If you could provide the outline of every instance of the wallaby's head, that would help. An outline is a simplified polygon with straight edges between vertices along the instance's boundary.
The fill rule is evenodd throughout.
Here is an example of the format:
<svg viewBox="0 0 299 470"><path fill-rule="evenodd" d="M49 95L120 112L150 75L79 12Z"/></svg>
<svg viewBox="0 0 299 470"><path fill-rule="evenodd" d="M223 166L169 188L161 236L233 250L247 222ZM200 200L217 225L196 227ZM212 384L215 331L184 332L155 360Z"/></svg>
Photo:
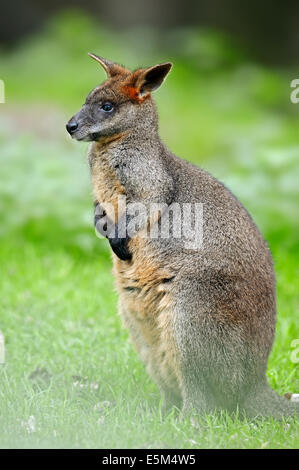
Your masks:
<svg viewBox="0 0 299 470"><path fill-rule="evenodd" d="M87 97L85 103L79 112L73 116L67 124L66 128L72 137L78 140L89 141L96 141L102 138L109 138L130 130L141 126L147 130L156 123L156 112L154 103L151 97L151 92L155 90L161 85L173 65L170 63L166 63L147 68L138 69L132 72L122 66L92 54L88 54L94 59L103 67L107 75L107 80L102 84L91 91Z"/></svg>

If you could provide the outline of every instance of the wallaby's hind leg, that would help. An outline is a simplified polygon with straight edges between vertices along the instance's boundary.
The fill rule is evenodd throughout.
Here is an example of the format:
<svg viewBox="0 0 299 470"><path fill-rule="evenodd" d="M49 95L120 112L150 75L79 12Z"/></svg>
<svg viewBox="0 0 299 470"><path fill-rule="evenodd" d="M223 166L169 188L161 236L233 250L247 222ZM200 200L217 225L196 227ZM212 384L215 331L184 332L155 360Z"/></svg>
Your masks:
<svg viewBox="0 0 299 470"><path fill-rule="evenodd" d="M178 394L174 393L174 391L164 385L162 387L158 382L158 384L163 401L162 405L163 413L167 414L170 410L174 407L181 409L182 405L182 397Z"/></svg>
<svg viewBox="0 0 299 470"><path fill-rule="evenodd" d="M206 312L206 308L193 308L191 303L177 308L174 317L174 327L178 350L179 373L181 377L181 382L184 411L196 410L202 414L212 412L217 409L225 409L233 411L240 400L242 389L246 387L246 369L244 365L246 358L246 346L243 350L241 339L238 332L223 325L219 331L215 320L210 317L214 314Z"/></svg>
<svg viewBox="0 0 299 470"><path fill-rule="evenodd" d="M268 354L271 346L271 337L267 340L264 336L260 342L260 336L263 332L250 336L248 327L238 310L233 311L231 307L232 303L227 304L223 301L224 295L211 289L211 283L199 282L195 280L179 289L180 294L175 301L174 322L174 329L178 353L178 360L181 376L182 392L185 410L195 409L200 413L209 412L216 409L225 409L232 412L243 407L252 416L257 415L257 407L260 413L269 416L270 412L275 410L281 402L281 409L291 409L287 400L281 401L270 388L266 388L266 380L262 388L255 385L262 383L266 367ZM260 405L253 404L258 398ZM250 399L246 399L251 389Z"/></svg>
<svg viewBox="0 0 299 470"><path fill-rule="evenodd" d="M119 308L119 312L123 319L124 325L129 329L132 343L146 366L148 374L151 376L159 388L162 399L162 408L164 413L167 413L174 406L181 409L182 403L182 397L177 383L174 385L172 380L168 381L167 378L167 374L163 373L161 354L159 354L159 344L157 341L152 344L149 339L145 334L145 321L138 320L132 312L130 314L130 309L125 307L125 301L120 297Z"/></svg>
<svg viewBox="0 0 299 470"><path fill-rule="evenodd" d="M217 405L211 390L209 388L207 380L202 374L198 374L198 371L194 368L192 364L188 364L188 362L183 360L181 363L182 389L183 405L182 409L184 413L189 413L196 412L202 415L213 412L217 409Z"/></svg>

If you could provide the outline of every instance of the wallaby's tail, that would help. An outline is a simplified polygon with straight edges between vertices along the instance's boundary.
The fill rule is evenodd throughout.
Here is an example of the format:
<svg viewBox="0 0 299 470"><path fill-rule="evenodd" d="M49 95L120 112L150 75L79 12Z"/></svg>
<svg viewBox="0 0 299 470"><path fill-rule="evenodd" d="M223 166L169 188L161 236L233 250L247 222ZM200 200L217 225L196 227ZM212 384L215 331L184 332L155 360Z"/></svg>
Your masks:
<svg viewBox="0 0 299 470"><path fill-rule="evenodd" d="M253 418L258 417L272 417L277 419L281 419L291 417L299 417L299 406L285 397L281 396L274 392L266 382L265 382L255 388L246 399L243 405L243 408L247 417Z"/></svg>

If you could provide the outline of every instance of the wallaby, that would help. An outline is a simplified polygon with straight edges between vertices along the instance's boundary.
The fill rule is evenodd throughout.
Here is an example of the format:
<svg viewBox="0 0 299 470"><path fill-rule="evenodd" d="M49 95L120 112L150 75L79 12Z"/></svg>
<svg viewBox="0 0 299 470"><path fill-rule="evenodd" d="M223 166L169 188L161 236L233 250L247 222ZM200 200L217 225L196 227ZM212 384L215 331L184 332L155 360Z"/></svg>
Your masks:
<svg viewBox="0 0 299 470"><path fill-rule="evenodd" d="M105 233L111 244L116 283L119 294L119 310L125 325L130 331L133 343L147 367L148 372L158 384L167 406L182 405L185 412L195 411L201 414L223 409L233 412L238 409L248 417L269 416L280 418L297 414L294 404L274 392L267 383L265 372L274 337L276 316L275 281L271 254L262 236L247 211L228 189L204 170L172 154L159 138L157 110L151 94L161 85L173 64L165 63L133 71L93 54L88 54L103 67L108 79L90 92L83 107L67 124L67 130L77 141L91 141L88 158L93 186L98 230ZM161 221L169 207L174 204L181 209L199 204L202 208L202 243L191 247L186 246L186 236L176 236L175 218L169 223L170 236L150 236L149 232L152 227L161 228ZM128 204L136 203L150 211L151 207L157 207L139 223L133 235L119 235L120 221L130 223L130 216L118 210L120 196ZM113 210L117 214L115 231L112 235L107 232L107 223L114 218ZM191 220L194 224L196 215L193 207Z"/></svg>

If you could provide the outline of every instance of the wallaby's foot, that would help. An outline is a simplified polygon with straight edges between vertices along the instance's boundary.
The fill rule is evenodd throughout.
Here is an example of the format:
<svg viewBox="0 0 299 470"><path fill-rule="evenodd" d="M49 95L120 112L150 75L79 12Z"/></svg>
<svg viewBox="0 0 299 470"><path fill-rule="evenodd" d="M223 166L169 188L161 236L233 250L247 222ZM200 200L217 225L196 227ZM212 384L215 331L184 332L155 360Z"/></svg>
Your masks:
<svg viewBox="0 0 299 470"><path fill-rule="evenodd" d="M204 415L215 412L217 408L216 402L213 396L209 391L207 385L203 379L204 378L198 378L195 374L189 373L185 373L184 377L183 400L183 407L182 411L185 416L196 415L204 416Z"/></svg>
<svg viewBox="0 0 299 470"><path fill-rule="evenodd" d="M216 405L214 401L207 398L200 394L201 398L200 400L198 396L190 396L185 398L182 409L183 416L191 418L198 417L205 417L206 415L213 414L219 410Z"/></svg>
<svg viewBox="0 0 299 470"><path fill-rule="evenodd" d="M225 409L220 403L220 406L213 405L206 400L199 401L188 398L182 409L184 416L189 416L196 415L203 416L207 414L218 412L221 410L226 410L231 416L237 416L241 419L253 420L267 418L273 418L277 420L282 420L286 419L299 418L299 409L295 401L292 401L280 396L269 388L270 392L264 393L260 395L254 395L247 398L245 404L239 408L239 411L230 409Z"/></svg>
<svg viewBox="0 0 299 470"><path fill-rule="evenodd" d="M205 383L198 379L198 388L188 388L188 376L185 376L185 382L186 386L183 409L184 414L191 414L195 413L201 415L212 413L217 411L224 410L233 415L237 412L237 415L241 418L251 419L270 418L281 420L291 418L299 418L299 410L298 401L296 404L297 394L292 400L282 396L278 395L275 391L271 389L266 380L264 380L258 385L252 391L241 403L233 405L234 399L230 404L227 398L224 402L220 397L222 393L224 398L227 394L225 388L225 384L223 384L223 389L218 394L216 388L213 393L203 386Z"/></svg>
<svg viewBox="0 0 299 470"><path fill-rule="evenodd" d="M118 225L112 223L103 207L97 202L95 202L95 210L94 223L96 231L103 236L107 238L114 253L122 260L126 261L131 260L132 256L128 249L128 245L129 237L118 237Z"/></svg>
<svg viewBox="0 0 299 470"><path fill-rule="evenodd" d="M161 392L161 394L163 399L162 406L162 412L164 416L168 414L174 407L180 410L182 407L182 399L179 395L175 394L170 390L165 390Z"/></svg>
<svg viewBox="0 0 299 470"><path fill-rule="evenodd" d="M273 390L270 387L267 383L263 383L257 386L253 392L244 400L243 409L247 418L255 418L268 417L280 420L295 417L299 417L298 408L295 403L289 400L284 396L280 396Z"/></svg>

